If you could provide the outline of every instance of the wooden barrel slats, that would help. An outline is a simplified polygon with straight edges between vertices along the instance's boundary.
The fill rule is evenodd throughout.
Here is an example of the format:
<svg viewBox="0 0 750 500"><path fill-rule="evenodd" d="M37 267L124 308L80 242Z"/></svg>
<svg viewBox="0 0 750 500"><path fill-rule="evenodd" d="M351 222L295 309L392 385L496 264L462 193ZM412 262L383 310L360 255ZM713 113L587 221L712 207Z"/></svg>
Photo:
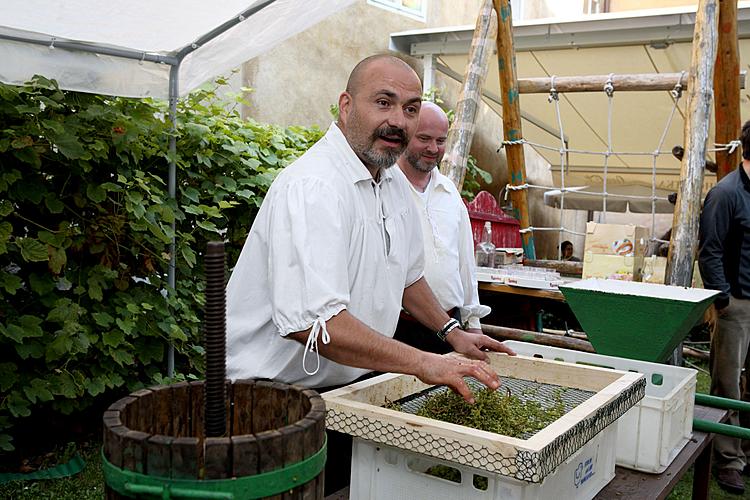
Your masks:
<svg viewBox="0 0 750 500"><path fill-rule="evenodd" d="M129 472L164 480L165 485L174 479L179 487L180 481L229 480L271 472L319 457L325 442L325 403L315 391L270 381L239 380L233 383L227 380L227 436L207 438L204 431L204 385L202 381L186 382L140 390L114 403L104 414L104 457L116 470L105 465L105 478L108 473L130 477ZM295 476L288 488L263 498L271 500L323 498L323 470L303 484ZM122 492L122 484L112 482L107 479L106 499L134 498L153 498L156 493ZM246 495L233 498L259 498L248 491ZM217 488L230 483L218 481Z"/></svg>

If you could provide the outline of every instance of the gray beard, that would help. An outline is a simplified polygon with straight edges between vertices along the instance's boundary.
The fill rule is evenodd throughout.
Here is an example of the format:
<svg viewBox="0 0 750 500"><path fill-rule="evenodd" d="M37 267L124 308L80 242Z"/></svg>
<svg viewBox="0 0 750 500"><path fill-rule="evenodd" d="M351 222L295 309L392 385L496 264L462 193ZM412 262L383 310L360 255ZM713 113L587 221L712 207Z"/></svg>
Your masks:
<svg viewBox="0 0 750 500"><path fill-rule="evenodd" d="M409 154L405 155L407 160L412 167L421 172L426 173L430 172L439 164L439 160L434 163L430 164L420 160L419 156Z"/></svg>
<svg viewBox="0 0 750 500"><path fill-rule="evenodd" d="M378 153L373 148L363 150L361 154L366 163L374 167L386 169L394 165L400 154L400 152L393 151L384 153Z"/></svg>

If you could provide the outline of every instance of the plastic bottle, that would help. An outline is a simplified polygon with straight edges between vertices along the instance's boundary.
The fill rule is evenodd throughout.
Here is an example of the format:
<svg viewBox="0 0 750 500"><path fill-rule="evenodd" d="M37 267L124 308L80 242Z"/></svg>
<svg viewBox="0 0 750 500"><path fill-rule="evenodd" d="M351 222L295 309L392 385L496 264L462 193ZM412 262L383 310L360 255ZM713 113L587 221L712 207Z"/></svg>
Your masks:
<svg viewBox="0 0 750 500"><path fill-rule="evenodd" d="M476 265L479 267L484 267L495 268L495 257L496 249L492 241L492 230L490 221L486 221L484 227L481 241L477 245L475 251Z"/></svg>

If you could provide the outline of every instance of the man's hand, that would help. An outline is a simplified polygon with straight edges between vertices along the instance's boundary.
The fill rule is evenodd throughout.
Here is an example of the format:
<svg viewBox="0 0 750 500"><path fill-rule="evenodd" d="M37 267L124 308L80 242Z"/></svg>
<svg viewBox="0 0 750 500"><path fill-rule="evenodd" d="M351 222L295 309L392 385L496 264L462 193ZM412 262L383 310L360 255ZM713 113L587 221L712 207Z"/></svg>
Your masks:
<svg viewBox="0 0 750 500"><path fill-rule="evenodd" d="M446 341L451 344L454 350L471 358L480 360L487 361L488 357L485 351L500 352L515 356L515 352L500 342L485 335L480 332L469 332L456 328L447 335Z"/></svg>
<svg viewBox="0 0 750 500"><path fill-rule="evenodd" d="M466 401L472 404L475 402L472 392L462 377L471 376L493 390L497 389L501 384L495 371L486 362L450 356L443 356L426 352L424 360L418 369L417 377L426 384L435 385L446 385L462 396Z"/></svg>

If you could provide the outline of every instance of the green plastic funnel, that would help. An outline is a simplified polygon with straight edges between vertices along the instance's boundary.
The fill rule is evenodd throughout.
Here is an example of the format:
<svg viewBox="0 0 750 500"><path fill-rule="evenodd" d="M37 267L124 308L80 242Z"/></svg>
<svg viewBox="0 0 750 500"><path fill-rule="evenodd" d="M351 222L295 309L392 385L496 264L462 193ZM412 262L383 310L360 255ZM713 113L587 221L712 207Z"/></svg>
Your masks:
<svg viewBox="0 0 750 500"><path fill-rule="evenodd" d="M718 291L656 284L615 280L588 279L559 286L576 317L580 323L597 353L607 355L653 362L664 362L685 337L717 295Z"/></svg>

